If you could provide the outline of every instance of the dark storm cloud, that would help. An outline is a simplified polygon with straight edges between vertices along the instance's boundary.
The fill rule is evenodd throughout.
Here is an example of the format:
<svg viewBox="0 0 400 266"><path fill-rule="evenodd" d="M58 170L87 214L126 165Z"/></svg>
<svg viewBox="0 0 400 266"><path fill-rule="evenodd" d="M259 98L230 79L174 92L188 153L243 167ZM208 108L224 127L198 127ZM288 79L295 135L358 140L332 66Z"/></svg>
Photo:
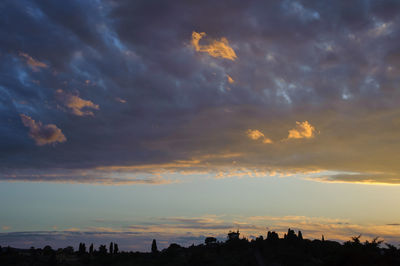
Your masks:
<svg viewBox="0 0 400 266"><path fill-rule="evenodd" d="M267 2L257 1L173 1L66 1L59 3L36 1L3 1L0 5L0 122L4 126L0 127L0 168L4 176L12 172L17 177L19 168L21 179L28 180L24 171L40 171L41 176L57 174L52 168L78 172L102 167L110 171L155 172L149 168L159 168L173 172L194 170L218 172L229 171L232 166L254 170L310 171L321 170L345 171L369 175L379 172L375 182L386 182L385 176L397 176L400 172L398 161L400 123L398 117L400 59L398 1L271 1ZM68 140L61 145L36 147L31 141L18 115L22 113L39 121L52 121ZM317 132L309 138L288 138L297 123L309 123ZM246 134L249 129L260 131L272 141L268 144L250 140ZM197 49L191 41L194 32L202 35ZM221 56L221 47L235 53L231 57ZM182 161L192 161L197 163L182 168ZM241 154L233 159L229 154ZM75 178L80 182L84 175Z"/></svg>

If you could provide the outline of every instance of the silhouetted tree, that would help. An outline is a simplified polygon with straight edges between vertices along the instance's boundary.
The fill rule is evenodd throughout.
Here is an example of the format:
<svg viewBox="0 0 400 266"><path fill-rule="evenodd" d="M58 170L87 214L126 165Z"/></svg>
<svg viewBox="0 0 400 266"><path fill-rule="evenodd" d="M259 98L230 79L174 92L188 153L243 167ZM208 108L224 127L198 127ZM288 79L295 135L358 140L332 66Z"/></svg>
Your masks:
<svg viewBox="0 0 400 266"><path fill-rule="evenodd" d="M302 232L299 230L298 233L298 238L299 240L303 240Z"/></svg>
<svg viewBox="0 0 400 266"><path fill-rule="evenodd" d="M111 242L109 246L109 253L112 254L113 254L113 242Z"/></svg>
<svg viewBox="0 0 400 266"><path fill-rule="evenodd" d="M74 253L74 248L72 246L68 246L64 248L63 251L64 254L71 255Z"/></svg>
<svg viewBox="0 0 400 266"><path fill-rule="evenodd" d="M99 253L104 255L107 254L107 250L106 245L100 245L99 248Z"/></svg>
<svg viewBox="0 0 400 266"><path fill-rule="evenodd" d="M151 252L153 253L157 253L158 252L157 243L156 245L156 241L157 240L153 239L151 248Z"/></svg>
<svg viewBox="0 0 400 266"><path fill-rule="evenodd" d="M175 256L180 253L180 252L182 249L183 248L179 245L175 243L173 243L167 248L166 253L171 256Z"/></svg>
<svg viewBox="0 0 400 266"><path fill-rule="evenodd" d="M228 235L228 241L240 240L239 239L240 233L238 229L237 232L229 232Z"/></svg>
<svg viewBox="0 0 400 266"><path fill-rule="evenodd" d="M297 237L294 231L295 230L291 230L289 227L288 232L288 233L284 235L284 239L290 242L292 242L298 239L297 238Z"/></svg>
<svg viewBox="0 0 400 266"><path fill-rule="evenodd" d="M50 247L52 246L46 245L43 249L44 256L45 255L50 255L54 252L52 248Z"/></svg>
<svg viewBox="0 0 400 266"><path fill-rule="evenodd" d="M361 235L357 235L359 236L353 237L352 238L353 243L358 244L362 243L360 241Z"/></svg>
<svg viewBox="0 0 400 266"><path fill-rule="evenodd" d="M85 243L80 243L79 246L78 252L81 256L82 255L86 253L86 248Z"/></svg>
<svg viewBox="0 0 400 266"><path fill-rule="evenodd" d="M93 243L92 243L89 248L89 253L92 254L94 250Z"/></svg>
<svg viewBox="0 0 400 266"><path fill-rule="evenodd" d="M205 244L207 245L214 244L216 243L217 239L213 237L207 237L205 240Z"/></svg>
<svg viewBox="0 0 400 266"><path fill-rule="evenodd" d="M379 240L378 241L379 237L375 237L370 243L367 239L365 242L364 246L369 249L374 250L378 250L379 247L383 241L384 240Z"/></svg>
<svg viewBox="0 0 400 266"><path fill-rule="evenodd" d="M272 231L273 232L269 231L268 230L267 237L267 241L275 241L279 240L279 236L276 232Z"/></svg>
<svg viewBox="0 0 400 266"><path fill-rule="evenodd" d="M244 238L239 238L239 231L230 233L226 242L217 242L215 237L207 237L205 241L206 245L193 245L189 247L183 247L173 243L160 253L157 248L156 240L152 241L151 252L159 252L150 256L146 253L134 252L125 252L117 256L108 255L108 251L112 254L118 254L118 244L111 242L107 252L107 245L101 245L96 253L91 243L89 250L92 254L91 256L77 256L85 250L85 243L79 243L79 250L75 253L73 247L59 248L56 252L49 246L39 249L32 248L28 250L9 247L3 248L0 257L0 265L72 265L172 265L176 266L191 265L313 265L361 265L365 266L374 265L400 265L400 250L391 244L386 244L386 247L380 247L382 241L377 238L360 242L360 236L354 237L343 244L328 240L321 242L320 238L313 240L303 239L302 232L295 234L290 228L284 238L279 238L277 233L268 231L266 241L261 235L250 242ZM290 239L295 240L290 243ZM214 244L216 246L208 246Z"/></svg>

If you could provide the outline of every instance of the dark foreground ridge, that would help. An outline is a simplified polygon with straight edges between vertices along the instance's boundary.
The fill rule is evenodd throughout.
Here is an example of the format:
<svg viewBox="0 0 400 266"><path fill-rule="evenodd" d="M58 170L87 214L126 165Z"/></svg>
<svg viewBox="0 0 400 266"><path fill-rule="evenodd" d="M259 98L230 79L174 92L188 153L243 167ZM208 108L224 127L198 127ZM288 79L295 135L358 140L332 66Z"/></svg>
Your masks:
<svg viewBox="0 0 400 266"><path fill-rule="evenodd" d="M321 240L313 240L303 239L301 231L297 234L290 228L283 238L279 238L278 234L274 232L268 232L267 237L261 236L251 241L240 237L239 231L229 233L226 242L219 242L213 237L207 237L204 244L182 247L177 244L172 244L167 248L161 251L158 250L156 240L152 240L151 253L135 252L120 252L117 244L101 245L96 251L91 244L88 249L84 243L80 243L78 251L74 251L72 247L61 248L54 251L49 245L41 249L19 249L8 247L0 249L0 265L101 265L240 265L253 265L258 266L277 265L400 265L400 250L394 246L389 244L382 245L382 241L376 239L362 243L359 235L342 244L334 241L325 240L323 236Z"/></svg>

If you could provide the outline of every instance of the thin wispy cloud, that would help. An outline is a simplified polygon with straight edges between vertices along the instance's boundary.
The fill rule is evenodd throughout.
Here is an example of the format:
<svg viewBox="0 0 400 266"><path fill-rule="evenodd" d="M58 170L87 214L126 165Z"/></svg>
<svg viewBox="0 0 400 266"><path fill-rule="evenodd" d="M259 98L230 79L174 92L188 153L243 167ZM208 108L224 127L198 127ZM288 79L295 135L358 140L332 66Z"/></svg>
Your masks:
<svg viewBox="0 0 400 266"><path fill-rule="evenodd" d="M78 96L79 95L74 95L70 93L64 92L63 90L59 89L56 92L56 98L73 114L79 116L92 116L94 115L93 110L100 110L99 105L93 103L92 101L83 99Z"/></svg>
<svg viewBox="0 0 400 266"><path fill-rule="evenodd" d="M21 52L18 54L23 58L25 59L26 63L33 71L37 72L41 70L43 68L48 68L48 65L35 59L29 55L25 53Z"/></svg>
<svg viewBox="0 0 400 266"><path fill-rule="evenodd" d="M235 80L229 75L227 75L227 79L230 84L236 83L235 82Z"/></svg>

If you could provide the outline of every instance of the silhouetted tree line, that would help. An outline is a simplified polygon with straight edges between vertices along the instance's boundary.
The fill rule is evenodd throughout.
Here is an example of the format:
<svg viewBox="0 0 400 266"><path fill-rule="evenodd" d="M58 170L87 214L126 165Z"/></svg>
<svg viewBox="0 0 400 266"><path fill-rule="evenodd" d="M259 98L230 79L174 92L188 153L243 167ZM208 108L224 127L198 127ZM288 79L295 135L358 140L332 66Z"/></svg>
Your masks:
<svg viewBox="0 0 400 266"><path fill-rule="evenodd" d="M42 248L18 249L10 247L0 247L0 265L124 265L250 265L258 266L269 265L400 265L400 249L393 245L387 243L381 248L383 241L376 238L371 241L360 242L360 236L353 237L348 241L342 244L334 241L326 240L323 235L320 240L303 239L301 231L296 232L289 228L287 233L281 239L277 232L269 231L266 237L260 236L255 239L249 240L245 238L240 238L240 231L229 232L226 241L219 241L214 237L206 237L203 244L186 247L173 243L167 248L159 251L155 238L151 244L151 252L119 252L118 244L111 242L108 246L100 245L96 251L92 243L87 250L86 243L80 243L77 252L70 246L55 250L48 246Z"/></svg>

